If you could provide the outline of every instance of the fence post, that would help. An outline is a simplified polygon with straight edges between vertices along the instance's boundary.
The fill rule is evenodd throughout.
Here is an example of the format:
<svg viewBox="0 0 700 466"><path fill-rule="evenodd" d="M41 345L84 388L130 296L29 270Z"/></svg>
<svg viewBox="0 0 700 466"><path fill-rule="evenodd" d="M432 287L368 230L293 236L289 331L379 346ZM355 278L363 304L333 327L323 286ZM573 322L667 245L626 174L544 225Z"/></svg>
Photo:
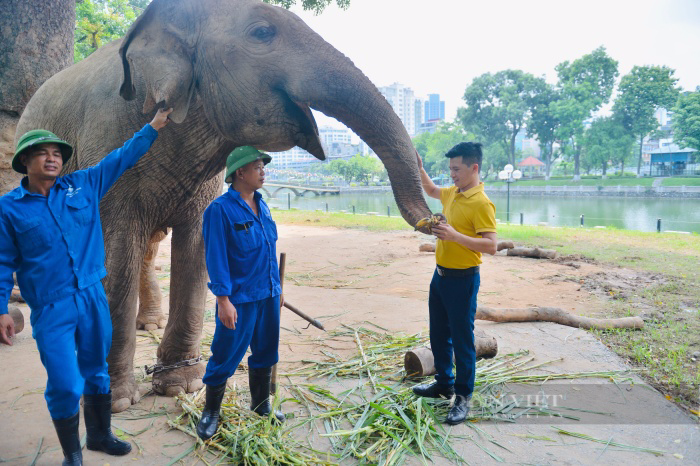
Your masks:
<svg viewBox="0 0 700 466"><path fill-rule="evenodd" d="M523 225L523 216L524 218L522 211L520 214L520 225Z"/></svg>
<svg viewBox="0 0 700 466"><path fill-rule="evenodd" d="M356 212L355 207L353 204L352 209L353 214L354 216Z"/></svg>
<svg viewBox="0 0 700 466"><path fill-rule="evenodd" d="M657 232L661 233L661 218L658 218L657 221Z"/></svg>
<svg viewBox="0 0 700 466"><path fill-rule="evenodd" d="M580 226L583 227L584 225L584 214L581 214L580 219Z"/></svg>
<svg viewBox="0 0 700 466"><path fill-rule="evenodd" d="M387 217L390 217L390 206L387 206Z"/></svg>
<svg viewBox="0 0 700 466"><path fill-rule="evenodd" d="M329 210L329 208L328 203L325 203L325 210L327 214Z"/></svg>
<svg viewBox="0 0 700 466"><path fill-rule="evenodd" d="M291 210L291 193L288 193L288 210Z"/></svg>

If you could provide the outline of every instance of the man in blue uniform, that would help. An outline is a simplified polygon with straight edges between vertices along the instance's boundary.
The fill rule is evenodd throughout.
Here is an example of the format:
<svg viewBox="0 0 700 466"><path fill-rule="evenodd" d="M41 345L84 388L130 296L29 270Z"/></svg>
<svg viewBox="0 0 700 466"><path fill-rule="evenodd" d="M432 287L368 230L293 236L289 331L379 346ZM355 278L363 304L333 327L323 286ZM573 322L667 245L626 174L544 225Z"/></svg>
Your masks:
<svg viewBox="0 0 700 466"><path fill-rule="evenodd" d="M26 175L18 187L0 199L0 343L11 345L14 332L13 321L8 314L7 303L14 284L13 275L15 271L23 297L31 309L31 323L42 363L48 375L45 397L64 455L63 465L82 465L82 455L78 430L80 397L84 394L84 412L87 434L86 448L123 456L131 451L131 445L116 438L111 431L111 390L106 359L111 345L112 328L106 295L100 280L106 276L103 238L98 203L122 173L134 165L149 149L157 137L157 131L166 125L171 110L159 110L153 120L120 148L110 153L96 166L59 177L65 162L71 157L73 150L69 144L47 130L32 130L20 138L12 163L13 170Z"/></svg>
<svg viewBox="0 0 700 466"><path fill-rule="evenodd" d="M212 355L208 362L203 381L206 385L206 404L196 431L203 440L209 439L216 433L220 408L228 378L232 376L250 345L251 351L248 363L252 410L263 417L271 414L271 407L269 402L271 369L278 360L281 290L276 253L277 230L267 205L258 191L264 184L264 165L271 161L271 157L250 146L243 146L235 149L227 158L226 182L231 184L229 190L210 205L203 214L203 232L210 289L216 297L216 330L211 347ZM273 420L282 422L285 416L276 410Z"/></svg>

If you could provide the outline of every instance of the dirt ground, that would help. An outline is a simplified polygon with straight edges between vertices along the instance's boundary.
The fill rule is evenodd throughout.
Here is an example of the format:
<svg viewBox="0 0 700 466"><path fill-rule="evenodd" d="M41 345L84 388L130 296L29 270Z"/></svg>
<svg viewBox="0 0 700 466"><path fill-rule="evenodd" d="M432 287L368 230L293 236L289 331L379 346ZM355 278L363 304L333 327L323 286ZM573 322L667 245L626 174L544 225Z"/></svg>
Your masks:
<svg viewBox="0 0 700 466"><path fill-rule="evenodd" d="M279 225L278 251L287 253L285 298L311 316L318 316L329 331L343 324L356 325L368 320L388 329L408 333L427 332L427 296L434 265L434 254L417 252L419 243L427 237L415 232L374 233L321 227ZM635 378L636 385L620 388L601 380L546 382L540 392L568 400L568 405L613 414L604 416L579 412L582 421L565 423L562 428L621 443L662 450L667 453L660 457L560 435L550 426L562 423L556 420L476 423L482 432L465 425L455 427L453 432L475 438L492 436L502 447L496 453L508 463L553 464L633 463L638 464L697 464L700 447L700 426L660 394ZM573 313L597 316L604 315L608 298L604 286L583 286L589 276L635 282L642 279L622 269L610 271L583 260L543 261L498 255L484 258L479 303L490 307L557 306ZM0 346L0 462L11 464L58 464L62 457L43 397L45 374L30 332L28 307L22 305L26 326L12 347ZM586 331L547 323L497 324L479 321L476 325L497 338L501 355L526 348L537 362L557 360L541 370L556 373L629 369L624 362ZM167 412L172 419L180 412L172 399L149 394L130 410L114 416L113 426L131 435L133 452L122 459L84 450L84 464L167 464L194 445L192 438L167 426L167 416L144 418L144 414ZM287 310L283 310L280 352L280 371L288 370L307 357L320 358L318 339L324 335ZM144 379L143 365L155 363L156 341L162 330L151 333L139 331L135 370L138 378ZM454 447L471 464L491 463L495 460L469 440L454 440ZM164 294L168 293L169 240L164 241L157 261ZM204 333L213 334L213 297L209 297ZM182 464L198 464L198 458L190 455L181 460ZM248 386L245 374L233 376L241 386ZM283 405L283 410L292 411L296 407ZM146 394L150 384L141 385ZM593 390L585 384L597 384Z"/></svg>

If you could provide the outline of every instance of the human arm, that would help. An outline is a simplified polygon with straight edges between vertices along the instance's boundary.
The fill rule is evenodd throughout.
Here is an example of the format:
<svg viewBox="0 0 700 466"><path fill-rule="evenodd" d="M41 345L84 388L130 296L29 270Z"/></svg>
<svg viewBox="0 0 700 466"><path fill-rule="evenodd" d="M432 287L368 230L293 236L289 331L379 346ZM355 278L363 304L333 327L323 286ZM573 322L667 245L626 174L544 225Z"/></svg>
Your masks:
<svg viewBox="0 0 700 466"><path fill-rule="evenodd" d="M12 338L14 335L14 322L8 312L8 303L10 295L14 286L13 272L17 270L19 263L19 255L9 228L4 218L0 220L0 343L10 345L12 345Z"/></svg>
<svg viewBox="0 0 700 466"><path fill-rule="evenodd" d="M440 199L441 188L435 185L423 167L423 163L421 158L418 152L416 150L416 155L421 181L422 186L427 195L433 198Z"/></svg>
<svg viewBox="0 0 700 466"><path fill-rule="evenodd" d="M237 311L234 305L230 301L228 296L216 296L218 311L218 315L219 319L225 327L230 329L235 330L235 326L237 322Z"/></svg>
<svg viewBox="0 0 700 466"><path fill-rule="evenodd" d="M497 232L482 232L480 237L471 237L458 232L452 226L447 223L441 223L432 227L432 232L440 239L446 241L452 241L462 245L474 251L494 255L497 251Z"/></svg>
<svg viewBox="0 0 700 466"><path fill-rule="evenodd" d="M111 152L96 165L85 170L90 184L97 193L99 198L103 197L114 183L125 171L133 166L148 151L158 135L158 131L168 124L168 116L173 110L159 109L151 122L145 126L130 139L125 142L122 147Z"/></svg>

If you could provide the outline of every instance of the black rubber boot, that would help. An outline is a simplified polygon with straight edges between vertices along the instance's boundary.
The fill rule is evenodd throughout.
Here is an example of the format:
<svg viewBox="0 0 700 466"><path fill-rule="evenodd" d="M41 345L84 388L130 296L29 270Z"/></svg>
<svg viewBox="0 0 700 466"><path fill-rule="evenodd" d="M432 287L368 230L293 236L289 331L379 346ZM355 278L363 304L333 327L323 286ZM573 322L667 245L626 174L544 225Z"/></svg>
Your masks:
<svg viewBox="0 0 700 466"><path fill-rule="evenodd" d="M452 425L456 425L464 422L465 421L469 411L469 402L471 398L470 396L456 395L453 405L450 409L446 418L446 423Z"/></svg>
<svg viewBox="0 0 700 466"><path fill-rule="evenodd" d="M211 438L217 432L221 405L226 389L226 382L216 386L206 385L206 396L205 407L196 429L198 436L205 441Z"/></svg>
<svg viewBox="0 0 700 466"><path fill-rule="evenodd" d="M106 394L88 395L84 395L84 415L87 434L86 446L88 450L101 451L110 455L121 456L128 454L132 449L131 444L121 440L114 435L111 430L111 419L112 397L111 393Z"/></svg>
<svg viewBox="0 0 700 466"><path fill-rule="evenodd" d="M449 386L441 385L436 382L428 384L423 384L415 386L412 389L415 394L422 397L451 399L454 395L455 391L453 386Z"/></svg>
<svg viewBox="0 0 700 466"><path fill-rule="evenodd" d="M269 399L270 395L271 368L263 368L261 369L249 369L249 383L251 395L251 410L263 417L269 416L272 410ZM283 413L275 410L273 419L280 423L284 422L285 418Z"/></svg>
<svg viewBox="0 0 700 466"><path fill-rule="evenodd" d="M79 412L70 418L53 421L64 456L62 466L82 466L82 454L79 435Z"/></svg>

